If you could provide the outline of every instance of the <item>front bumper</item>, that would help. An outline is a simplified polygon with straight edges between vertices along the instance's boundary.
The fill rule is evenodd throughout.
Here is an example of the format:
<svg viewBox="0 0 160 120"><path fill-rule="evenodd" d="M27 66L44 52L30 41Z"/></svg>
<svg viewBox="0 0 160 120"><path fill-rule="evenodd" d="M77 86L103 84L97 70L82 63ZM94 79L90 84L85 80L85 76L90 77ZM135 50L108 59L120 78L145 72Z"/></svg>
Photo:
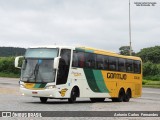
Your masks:
<svg viewBox="0 0 160 120"><path fill-rule="evenodd" d="M46 89L40 90L36 89L32 89L20 88L20 91L22 95L36 97L42 97L57 98L62 98L61 94L59 93L60 92L55 89Z"/></svg>

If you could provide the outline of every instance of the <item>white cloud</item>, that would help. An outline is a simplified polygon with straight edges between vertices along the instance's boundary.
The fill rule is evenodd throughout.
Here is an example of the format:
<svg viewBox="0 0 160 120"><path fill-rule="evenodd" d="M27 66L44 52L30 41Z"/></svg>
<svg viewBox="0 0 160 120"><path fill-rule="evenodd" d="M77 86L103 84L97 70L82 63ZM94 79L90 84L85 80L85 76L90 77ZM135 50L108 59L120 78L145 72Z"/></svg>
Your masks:
<svg viewBox="0 0 160 120"><path fill-rule="evenodd" d="M27 47L37 45L49 45L57 43L57 44L76 45L81 45L94 47L102 49L117 51L118 52L119 47L125 45L129 45L128 24L128 0L118 1L120 0L54 0L4 0L0 0L0 46L12 46ZM133 1L131 0L131 11L132 33L132 37L133 49L137 52L142 48L156 45L160 45L159 39L160 37L159 30L160 32L160 16L157 11L160 11L160 2L157 0L153 1L158 3L153 7L138 7L133 3L141 0Z"/></svg>

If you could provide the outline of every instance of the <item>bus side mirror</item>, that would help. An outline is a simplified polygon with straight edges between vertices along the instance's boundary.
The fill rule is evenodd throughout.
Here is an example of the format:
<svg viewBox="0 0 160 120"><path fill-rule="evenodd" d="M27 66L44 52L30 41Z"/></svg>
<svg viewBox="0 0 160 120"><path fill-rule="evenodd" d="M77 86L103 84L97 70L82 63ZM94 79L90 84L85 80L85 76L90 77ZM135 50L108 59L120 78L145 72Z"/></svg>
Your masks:
<svg viewBox="0 0 160 120"><path fill-rule="evenodd" d="M23 58L23 56L19 56L15 58L15 67L20 69L22 68L18 66L19 64L20 57L21 58Z"/></svg>
<svg viewBox="0 0 160 120"><path fill-rule="evenodd" d="M61 57L57 57L55 58L54 59L53 68L57 70L59 66L59 61Z"/></svg>

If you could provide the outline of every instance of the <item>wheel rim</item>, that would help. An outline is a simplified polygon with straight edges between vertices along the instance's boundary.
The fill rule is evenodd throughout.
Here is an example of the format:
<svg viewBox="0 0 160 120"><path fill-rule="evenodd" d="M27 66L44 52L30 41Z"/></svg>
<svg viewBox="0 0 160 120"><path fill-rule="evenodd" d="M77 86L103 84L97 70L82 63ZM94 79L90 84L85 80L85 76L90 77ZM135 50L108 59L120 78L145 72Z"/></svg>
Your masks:
<svg viewBox="0 0 160 120"><path fill-rule="evenodd" d="M73 88L71 92L71 97L69 98L69 102L72 103L74 103L76 100L76 92L74 88Z"/></svg>
<svg viewBox="0 0 160 120"><path fill-rule="evenodd" d="M74 89L73 94L73 99L75 102L76 98L76 91Z"/></svg>
<svg viewBox="0 0 160 120"><path fill-rule="evenodd" d="M126 96L126 100L129 100L131 97L131 92L129 91L127 91Z"/></svg>

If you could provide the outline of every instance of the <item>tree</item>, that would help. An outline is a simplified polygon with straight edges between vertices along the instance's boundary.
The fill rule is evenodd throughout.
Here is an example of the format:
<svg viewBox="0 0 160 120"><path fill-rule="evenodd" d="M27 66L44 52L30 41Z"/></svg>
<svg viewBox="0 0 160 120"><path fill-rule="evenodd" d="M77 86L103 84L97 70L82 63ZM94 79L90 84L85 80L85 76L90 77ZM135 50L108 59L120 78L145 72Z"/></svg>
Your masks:
<svg viewBox="0 0 160 120"><path fill-rule="evenodd" d="M0 57L4 57L17 56L24 55L24 54L26 50L25 48L21 48L9 47L0 47Z"/></svg>
<svg viewBox="0 0 160 120"><path fill-rule="evenodd" d="M136 54L137 56L141 57L142 61L145 62L149 61L153 63L160 63L160 46L156 46L154 47L150 47L141 49L141 51Z"/></svg>
<svg viewBox="0 0 160 120"><path fill-rule="evenodd" d="M156 46L154 47L150 47L141 49L140 52L139 52L135 55L140 57L141 57L141 58L143 62L143 75L145 79L154 80L160 80L160 46Z"/></svg>
<svg viewBox="0 0 160 120"><path fill-rule="evenodd" d="M130 46L121 46L119 49L121 55L130 55ZM131 51L132 55L135 55L135 51L134 53L132 49L132 53Z"/></svg>

